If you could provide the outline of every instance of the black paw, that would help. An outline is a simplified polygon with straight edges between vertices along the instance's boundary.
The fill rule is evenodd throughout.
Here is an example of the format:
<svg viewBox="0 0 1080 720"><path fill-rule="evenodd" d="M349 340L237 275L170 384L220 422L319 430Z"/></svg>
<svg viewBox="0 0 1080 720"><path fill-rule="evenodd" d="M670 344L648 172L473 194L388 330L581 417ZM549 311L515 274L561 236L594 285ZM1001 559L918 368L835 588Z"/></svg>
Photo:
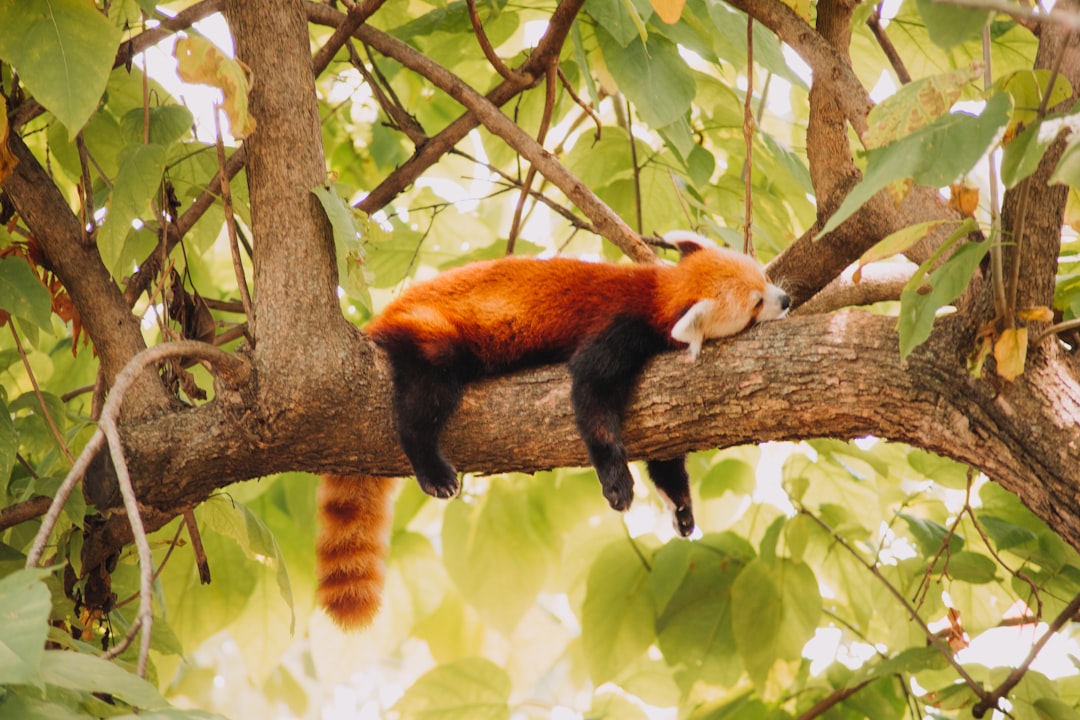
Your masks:
<svg viewBox="0 0 1080 720"><path fill-rule="evenodd" d="M417 474L417 481L423 491L430 496L441 499L450 499L459 493L460 487L456 473L453 468L448 466L445 471L437 474Z"/></svg>
<svg viewBox="0 0 1080 720"><path fill-rule="evenodd" d="M688 504L673 509L673 525L678 534L682 537L687 537L692 534L695 528L695 520L693 514L692 506Z"/></svg>
<svg viewBox="0 0 1080 720"><path fill-rule="evenodd" d="M633 497L633 480L627 468L623 467L619 473L613 478L601 478L603 493L612 508L617 511L624 512L630 508Z"/></svg>

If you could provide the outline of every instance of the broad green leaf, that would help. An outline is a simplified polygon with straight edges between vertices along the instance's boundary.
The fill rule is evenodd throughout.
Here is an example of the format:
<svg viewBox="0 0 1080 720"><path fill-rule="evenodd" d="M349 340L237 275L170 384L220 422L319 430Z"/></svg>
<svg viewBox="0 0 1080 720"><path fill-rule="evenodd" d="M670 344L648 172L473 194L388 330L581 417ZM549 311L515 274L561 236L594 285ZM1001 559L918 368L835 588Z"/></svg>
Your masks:
<svg viewBox="0 0 1080 720"><path fill-rule="evenodd" d="M615 677L622 669L642 655L655 639L654 622L654 600L650 589L649 572L642 554L647 558L653 551L642 547L642 538L632 539L621 539L612 543L597 556L588 575L585 598L582 611L582 641L590 677L597 686Z"/></svg>
<svg viewBox="0 0 1080 720"><path fill-rule="evenodd" d="M959 44L977 39L992 16L989 10L949 5L928 0L916 0L917 7L924 20L931 39L936 45L947 50Z"/></svg>
<svg viewBox="0 0 1080 720"><path fill-rule="evenodd" d="M98 248L104 263L114 275L123 275L132 268L128 264L143 258L125 257L125 243L134 221L150 217L152 209L151 202L157 194L166 162L166 150L162 145L151 144L131 146L122 161L109 198L106 217L97 234Z"/></svg>
<svg viewBox="0 0 1080 720"><path fill-rule="evenodd" d="M644 24L654 12L649 0L587 0L584 7L584 12L597 21L598 25L604 28L620 46L625 47L639 39L644 40L649 37Z"/></svg>
<svg viewBox="0 0 1080 720"><path fill-rule="evenodd" d="M756 487L756 474L754 466L740 458L727 458L722 460L709 470L707 474L700 481L699 492L702 499L708 499L722 496L726 492L731 492L737 495L751 495Z"/></svg>
<svg viewBox="0 0 1080 720"><path fill-rule="evenodd" d="M706 536L697 542L672 541L658 551L653 560L653 593L659 598L662 594L671 596L662 606L658 603L659 616L656 621L657 642L668 663L676 669L676 680L685 693L698 682L730 686L736 682L743 669L734 634L732 619L732 587L741 570L753 556L752 549L742 539L730 534L719 536ZM681 577L671 577L668 565L682 570Z"/></svg>
<svg viewBox="0 0 1080 720"><path fill-rule="evenodd" d="M45 330L51 330L52 299L48 290L34 273L26 259L16 256L0 258L0 310L6 311L13 316L32 323Z"/></svg>
<svg viewBox="0 0 1080 720"><path fill-rule="evenodd" d="M974 584L984 584L992 582L996 579L997 565L991 558L983 554L969 551L962 551L950 554L946 560L939 560L938 568L946 568L949 576L956 580Z"/></svg>
<svg viewBox="0 0 1080 720"><path fill-rule="evenodd" d="M969 471L968 466L955 461L914 447L906 453L906 459L911 468L917 471L928 479L944 487L963 491L967 486Z"/></svg>
<svg viewBox="0 0 1080 720"><path fill-rule="evenodd" d="M751 679L758 688L764 687L771 669L779 661L800 659L805 643L815 634L822 611L822 600L814 574L807 564L779 558L769 561L758 558L748 563L735 580L731 593L733 611L732 618L736 643Z"/></svg>
<svg viewBox="0 0 1080 720"><path fill-rule="evenodd" d="M371 301L365 269L365 255L362 240L369 240L367 232L362 236L353 211L334 188L320 185L312 189L313 194L317 197L331 223L338 262L338 281L349 296L362 302L367 309L371 311ZM367 229L374 225L368 218Z"/></svg>
<svg viewBox="0 0 1080 720"><path fill-rule="evenodd" d="M963 292L983 257L989 249L989 242L976 243L965 243L941 266L929 274L927 280L931 289L927 294L921 294L919 289L905 289L901 295L901 308L898 320L898 329L901 360L905 358L930 336L937 311L957 298Z"/></svg>
<svg viewBox="0 0 1080 720"><path fill-rule="evenodd" d="M190 134L194 118L190 110L180 105L165 105L151 108L146 112L141 108L131 109L121 120L121 129L128 144L141 144L144 140L144 120L148 113L150 127L149 142L164 146L169 146Z"/></svg>
<svg viewBox="0 0 1080 720"><path fill-rule="evenodd" d="M487 491L472 501L456 500L449 503L444 512L442 535L443 556L449 575L467 601L479 610L486 620L508 636L534 601L547 578L553 557L550 530L540 513L528 501L526 482L520 476L494 477Z"/></svg>
<svg viewBox="0 0 1080 720"><path fill-rule="evenodd" d="M105 89L121 37L120 30L98 11L93 3L80 0L2 0L0 7L0 58L13 66L31 94L66 126L72 135L83 127L97 106Z"/></svg>
<svg viewBox="0 0 1080 720"><path fill-rule="evenodd" d="M1054 74L1050 69L1035 69L1025 68L1007 74L995 82L994 87L1006 91L1012 96L1014 109L1008 128L1012 133L1020 126L1032 124L1039 120L1039 109L1043 103L1043 97L1052 76L1056 78L1054 86L1046 100L1045 108L1054 108L1072 96L1071 86L1064 74Z"/></svg>
<svg viewBox="0 0 1080 720"><path fill-rule="evenodd" d="M927 126L904 138L867 152L867 166L863 177L829 220L819 236L829 233L874 195L895 181L911 178L915 183L932 187L943 187L971 170L990 147L1008 120L1011 103L1007 93L998 93L988 101L981 115L975 116L960 112L943 116Z"/></svg>
<svg viewBox="0 0 1080 720"><path fill-rule="evenodd" d="M867 118L868 128L862 139L867 148L877 148L900 139L929 124L946 113L959 98L964 87L974 79L976 73L971 67L937 75L918 79L903 86L894 94L872 108Z"/></svg>
<svg viewBox="0 0 1080 720"><path fill-rule="evenodd" d="M506 671L486 658L474 657L439 666L421 676L405 693L393 708L403 720L504 720L510 717L509 699L511 690L511 680Z"/></svg>
<svg viewBox="0 0 1080 720"><path fill-rule="evenodd" d="M236 542L248 557L274 572L278 589L281 597L291 611L294 606L291 587L287 568L280 549L273 535L259 517L246 506L234 502L225 495L214 495L200 506L202 511L201 518L207 527ZM295 624L295 614L291 620Z"/></svg>
<svg viewBox="0 0 1080 720"><path fill-rule="evenodd" d="M42 580L50 572L40 569L22 569L0 579L0 685L11 684L40 684L39 668L43 656L45 640L48 634L48 621L52 605L49 591Z"/></svg>
<svg viewBox="0 0 1080 720"><path fill-rule="evenodd" d="M167 707L166 703L153 685L113 663L91 655L76 652L49 650L44 653L41 662L41 677L49 684L72 690L109 694L135 707L153 709Z"/></svg>
<svg viewBox="0 0 1080 720"><path fill-rule="evenodd" d="M1026 527L1021 526L995 516L984 513L978 513L977 517L983 529L993 542L996 549L1001 552L1035 541L1039 537L1036 533Z"/></svg>
<svg viewBox="0 0 1080 720"><path fill-rule="evenodd" d="M695 83L693 74L681 56L675 44L653 32L645 43L636 39L624 48L602 27L598 27L596 34L607 68L642 120L651 127L660 128L671 124L688 112L695 93Z"/></svg>
<svg viewBox="0 0 1080 720"><path fill-rule="evenodd" d="M6 487L17 458L19 447L19 438L4 398L4 393L0 392L0 489Z"/></svg>
<svg viewBox="0 0 1080 720"><path fill-rule="evenodd" d="M886 677L897 674L910 675L927 670L940 670L948 667L948 661L935 646L931 646L906 648L895 655L879 662L867 663L849 679L849 686L853 686L861 682L877 677Z"/></svg>
<svg viewBox="0 0 1080 720"><path fill-rule="evenodd" d="M949 540L947 552L952 553L960 552L964 545L965 540L960 534L954 533L950 536L947 528L933 521L916 517L906 513L900 513L899 517L905 521L909 530L916 541L920 554L928 558L932 557L937 554L944 544L947 536Z"/></svg>

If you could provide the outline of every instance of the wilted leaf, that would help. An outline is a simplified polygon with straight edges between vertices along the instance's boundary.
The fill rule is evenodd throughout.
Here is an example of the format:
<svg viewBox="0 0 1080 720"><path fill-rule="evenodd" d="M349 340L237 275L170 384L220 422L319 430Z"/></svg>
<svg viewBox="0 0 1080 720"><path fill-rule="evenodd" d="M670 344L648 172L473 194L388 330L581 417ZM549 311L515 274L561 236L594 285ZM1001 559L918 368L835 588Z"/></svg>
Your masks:
<svg viewBox="0 0 1080 720"><path fill-rule="evenodd" d="M1011 381L1023 373L1025 365L1028 341L1028 332L1026 328L1010 328L1004 330L994 345L994 356L997 363L997 372L1002 378Z"/></svg>
<svg viewBox="0 0 1080 720"><path fill-rule="evenodd" d="M2 184L13 171L18 161L11 151L8 144L10 130L6 113L0 114L0 184Z"/></svg>
<svg viewBox="0 0 1080 720"><path fill-rule="evenodd" d="M948 203L949 208L967 217L974 217L976 211L978 207L979 197L979 191L977 187L964 183L957 183L950 186L950 195Z"/></svg>
<svg viewBox="0 0 1080 720"><path fill-rule="evenodd" d="M903 86L893 95L872 108L867 118L868 129L863 138L867 149L880 147L904 137L929 124L946 113L959 98L965 85L974 79L976 72L972 67L916 80Z"/></svg>
<svg viewBox="0 0 1080 720"><path fill-rule="evenodd" d="M685 0L650 0L650 3L662 21L668 24L673 24L678 21L685 5Z"/></svg>
<svg viewBox="0 0 1080 720"><path fill-rule="evenodd" d="M1018 315L1023 321L1033 322L1035 321L1048 323L1053 322L1054 316L1053 311L1048 307L1042 305L1037 307L1025 308L1019 311Z"/></svg>
<svg viewBox="0 0 1080 720"><path fill-rule="evenodd" d="M255 120L249 113L248 96L250 89L250 69L240 61L226 57L217 46L201 36L192 35L177 40L174 53L178 64L177 71L180 78L186 82L204 84L219 88L224 96L223 108L229 118L232 135L238 138L247 137L255 128Z"/></svg>

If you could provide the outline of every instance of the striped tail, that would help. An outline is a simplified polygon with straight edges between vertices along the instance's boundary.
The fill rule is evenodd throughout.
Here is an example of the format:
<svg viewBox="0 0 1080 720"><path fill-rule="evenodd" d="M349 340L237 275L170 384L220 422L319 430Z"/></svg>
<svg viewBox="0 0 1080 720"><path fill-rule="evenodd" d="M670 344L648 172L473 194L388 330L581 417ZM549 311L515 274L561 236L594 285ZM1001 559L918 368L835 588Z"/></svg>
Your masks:
<svg viewBox="0 0 1080 720"><path fill-rule="evenodd" d="M383 587L392 515L391 503L397 487L397 479L381 477L327 475L322 477L317 496L320 525L316 546L317 595L319 603L343 630L361 629L371 623L379 608Z"/></svg>

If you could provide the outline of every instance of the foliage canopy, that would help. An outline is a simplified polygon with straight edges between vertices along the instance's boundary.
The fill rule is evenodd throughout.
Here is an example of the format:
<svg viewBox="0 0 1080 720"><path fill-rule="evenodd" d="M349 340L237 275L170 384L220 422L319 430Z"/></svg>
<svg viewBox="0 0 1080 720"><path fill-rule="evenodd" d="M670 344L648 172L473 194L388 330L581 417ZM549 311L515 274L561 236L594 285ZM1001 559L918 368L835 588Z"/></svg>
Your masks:
<svg viewBox="0 0 1080 720"><path fill-rule="evenodd" d="M1080 313L1074 196L1080 180L1074 109L1080 87L1080 52L1071 36L1079 4L1064 0L1051 12L903 0L884 18L882 6L755 0L341 3L316 2L0 0L0 319L5 337L0 362L0 717L394 716L403 718L674 717L696 720L811 718L1080 718L1079 676L1024 654L1044 634L1064 644L1080 603L1080 391L1074 322ZM315 472L403 475L388 409L386 367L356 331L407 282L471 260L521 252L649 262L656 252L643 238L687 226L741 248L747 227L756 252L802 308L794 317L709 348L694 367L666 354L647 369L627 427L634 457L666 457L689 450L700 535L676 539L660 501L643 483L625 518L609 510L574 438L563 370L536 369L471 390L446 442L467 476L464 495L444 504L405 480L396 500L383 612L364 634L344 636L313 606ZM84 489L57 503L40 569L43 514L72 473L85 473ZM86 467L83 448L101 447L111 410L121 414L115 442ZM148 345L175 355L145 370L121 370ZM137 498L149 541L142 545L123 508ZM148 650L116 644L152 619ZM217 106L200 107L195 87L209 85ZM989 649L1006 637L1013 654Z"/></svg>

